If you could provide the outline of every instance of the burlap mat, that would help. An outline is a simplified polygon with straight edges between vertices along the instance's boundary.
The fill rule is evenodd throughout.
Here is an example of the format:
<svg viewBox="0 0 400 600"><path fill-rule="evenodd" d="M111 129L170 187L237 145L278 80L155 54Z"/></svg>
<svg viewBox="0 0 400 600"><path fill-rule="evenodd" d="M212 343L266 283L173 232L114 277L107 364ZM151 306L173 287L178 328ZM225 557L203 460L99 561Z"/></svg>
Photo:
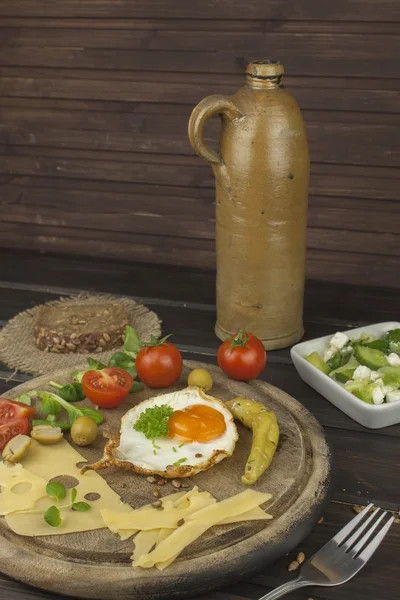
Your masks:
<svg viewBox="0 0 400 600"><path fill-rule="evenodd" d="M68 367L85 367L87 363L87 357L91 356L107 364L112 355L117 351L122 350L122 346L103 352L88 354L71 353L62 355L43 352L36 347L33 332L34 315L40 307L36 306L21 313L12 318L0 332L0 360L10 368L37 376ZM150 340L151 335L158 337L161 333L161 322L157 315L144 306L131 299L122 297L116 297L112 295L95 295L87 293L68 297L55 301L48 302L47 305L55 306L67 303L71 304L119 302L125 306L129 320L129 324L135 328L142 339L146 341Z"/></svg>

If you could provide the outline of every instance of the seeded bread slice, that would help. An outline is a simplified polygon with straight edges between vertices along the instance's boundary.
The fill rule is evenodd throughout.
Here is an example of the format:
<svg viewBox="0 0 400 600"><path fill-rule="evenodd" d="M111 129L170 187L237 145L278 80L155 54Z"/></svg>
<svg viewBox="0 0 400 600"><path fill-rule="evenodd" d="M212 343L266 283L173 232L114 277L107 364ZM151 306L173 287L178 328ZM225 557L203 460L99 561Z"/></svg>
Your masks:
<svg viewBox="0 0 400 600"><path fill-rule="evenodd" d="M36 312L34 323L34 334L36 346L45 352L62 353L85 353L102 352L123 344L125 328L128 324L128 318L124 305L117 303L106 303L104 304L75 304L71 306L43 306Z"/></svg>

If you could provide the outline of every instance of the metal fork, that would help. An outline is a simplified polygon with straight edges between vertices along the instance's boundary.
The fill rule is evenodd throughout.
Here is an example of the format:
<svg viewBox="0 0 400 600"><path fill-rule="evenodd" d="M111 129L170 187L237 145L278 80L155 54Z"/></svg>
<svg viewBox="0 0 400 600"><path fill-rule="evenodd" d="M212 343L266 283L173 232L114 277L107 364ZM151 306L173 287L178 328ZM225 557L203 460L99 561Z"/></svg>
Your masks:
<svg viewBox="0 0 400 600"><path fill-rule="evenodd" d="M308 560L304 563L298 578L285 584L263 596L258 600L275 600L299 588L309 586L335 586L345 583L358 573L371 557L380 544L387 533L394 520L392 515L382 527L381 523L390 514L378 508L367 517L374 504L369 504L354 518L344 527L324 546Z"/></svg>

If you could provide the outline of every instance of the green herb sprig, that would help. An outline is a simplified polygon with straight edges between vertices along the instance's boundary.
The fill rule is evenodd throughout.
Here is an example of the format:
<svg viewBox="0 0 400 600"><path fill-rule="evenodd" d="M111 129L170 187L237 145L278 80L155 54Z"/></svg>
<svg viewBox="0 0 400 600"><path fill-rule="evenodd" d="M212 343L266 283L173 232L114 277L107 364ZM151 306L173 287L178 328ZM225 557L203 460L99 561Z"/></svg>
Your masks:
<svg viewBox="0 0 400 600"><path fill-rule="evenodd" d="M139 418L133 426L136 431L141 431L149 439L153 440L157 438L161 438L166 436L168 432L168 419L172 416L174 411L170 406L163 404L163 405L151 407L142 412Z"/></svg>

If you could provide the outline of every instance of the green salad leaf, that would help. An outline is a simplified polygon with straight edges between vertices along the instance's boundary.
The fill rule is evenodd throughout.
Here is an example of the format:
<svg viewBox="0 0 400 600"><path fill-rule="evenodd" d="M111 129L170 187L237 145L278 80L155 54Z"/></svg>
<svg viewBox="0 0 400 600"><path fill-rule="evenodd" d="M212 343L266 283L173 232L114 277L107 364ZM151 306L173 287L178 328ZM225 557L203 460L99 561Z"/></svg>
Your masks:
<svg viewBox="0 0 400 600"><path fill-rule="evenodd" d="M65 498L66 494L66 490L64 485L62 483L56 482L49 482L46 486L46 491L47 495L58 500Z"/></svg>
<svg viewBox="0 0 400 600"><path fill-rule="evenodd" d="M55 506L53 505L48 508L44 514L44 520L52 527L58 527L61 523L61 518L59 509Z"/></svg>
<svg viewBox="0 0 400 600"><path fill-rule="evenodd" d="M75 382L63 385L62 385L52 381L48 383L50 385L58 390L58 395L62 398L68 402L72 403L79 402L85 399L85 395L81 383Z"/></svg>
<svg viewBox="0 0 400 600"><path fill-rule="evenodd" d="M15 399L15 401L31 406L32 404L32 396L36 395L36 392L32 393L26 393L19 396Z"/></svg>
<svg viewBox="0 0 400 600"><path fill-rule="evenodd" d="M76 502L78 503L73 503L71 507L73 511L74 510L80 512L87 512L91 508L89 504L85 502Z"/></svg>
<svg viewBox="0 0 400 600"><path fill-rule="evenodd" d="M46 417L50 415L58 416L62 409L60 405L50 394L47 398L47 396L43 397L40 406L40 411L42 415ZM39 395L38 393L39 397L42 397Z"/></svg>
<svg viewBox="0 0 400 600"><path fill-rule="evenodd" d="M68 415L69 425L71 426L78 417L84 416L84 411L90 411L90 416L93 418L95 414L97 419L101 419L100 423L104 420L103 416L97 411L93 409L89 409L85 408L84 409L78 408L72 404L71 404L59 396L53 393L49 392L38 392L37 395L42 401L46 400L50 406L50 401L58 403L61 407L65 409Z"/></svg>
<svg viewBox="0 0 400 600"><path fill-rule="evenodd" d="M95 421L97 425L99 425L104 422L104 416L99 412L92 408L80 407L79 411L80 410L84 416L86 416L90 417Z"/></svg>
<svg viewBox="0 0 400 600"><path fill-rule="evenodd" d="M64 432L69 431L71 426L69 423L58 421L50 420L49 418L47 419L36 419L32 420L32 426L47 425L49 425L55 427L59 427Z"/></svg>
<svg viewBox="0 0 400 600"><path fill-rule="evenodd" d="M118 367L130 373L134 379L137 375L135 365L135 361L132 357L127 354L123 352L116 352L111 358L109 362L109 366L114 367Z"/></svg>
<svg viewBox="0 0 400 600"><path fill-rule="evenodd" d="M138 334L134 328L130 326L127 326L125 332L124 353L135 360L139 351L143 345L143 344Z"/></svg>

